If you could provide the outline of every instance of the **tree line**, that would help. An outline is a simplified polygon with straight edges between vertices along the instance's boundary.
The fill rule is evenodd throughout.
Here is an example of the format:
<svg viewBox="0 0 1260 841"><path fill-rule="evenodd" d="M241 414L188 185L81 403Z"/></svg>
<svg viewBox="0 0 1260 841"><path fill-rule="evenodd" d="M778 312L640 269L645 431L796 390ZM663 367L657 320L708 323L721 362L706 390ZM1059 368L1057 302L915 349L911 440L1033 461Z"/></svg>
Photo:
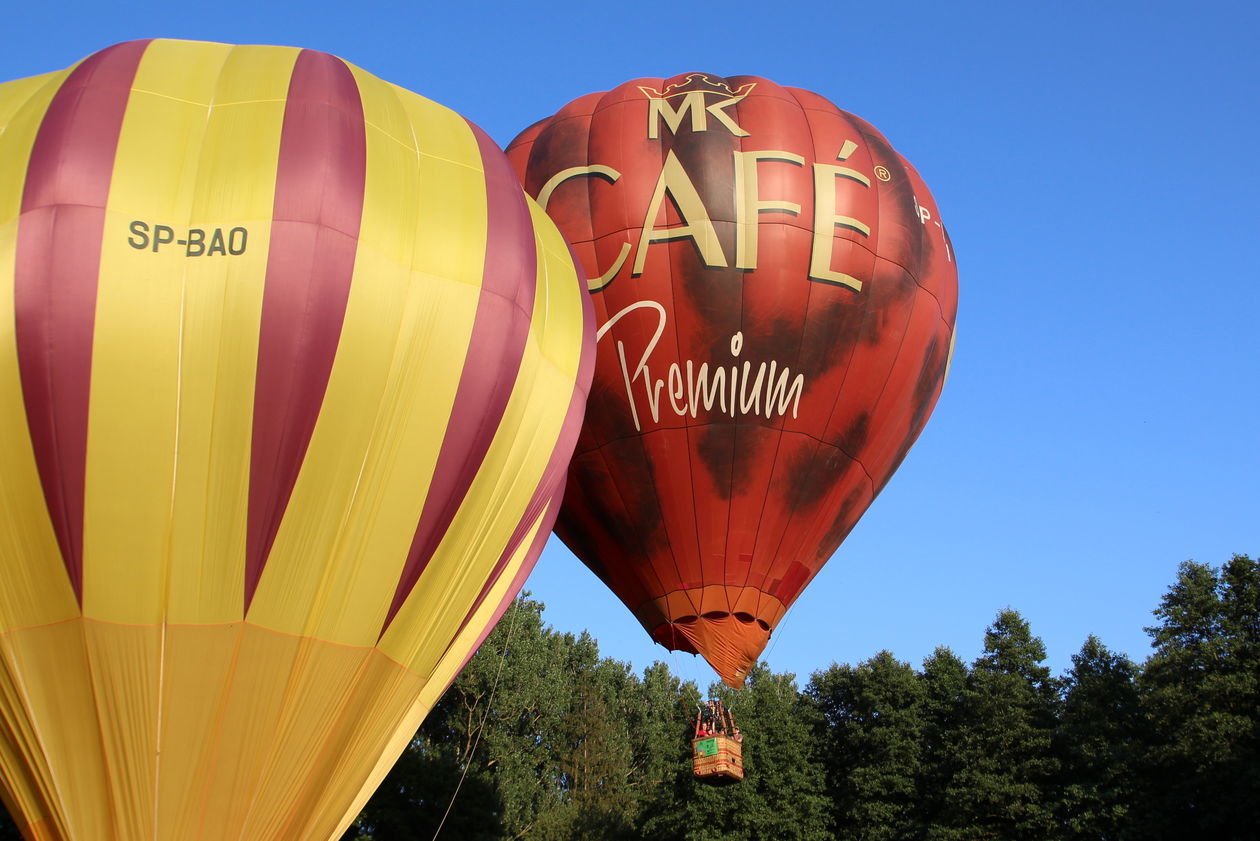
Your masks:
<svg viewBox="0 0 1260 841"><path fill-rule="evenodd" d="M735 786L715 788L696 782L690 774L690 740L700 692L659 662L636 676L627 665L601 656L591 636L558 633L543 624L541 603L520 598L442 699L343 841L428 841L436 837L461 841L623 841L825 841L1051 841L1248 841L1256 837L1260 807L1260 564L1239 554L1219 567L1187 561L1154 611L1150 655L1139 664L1090 635L1061 677L1044 666L1046 648L1017 610L1002 610L985 631L983 653L970 664L942 646L916 669L885 650L856 665L831 665L799 689L793 676L757 667L741 692L716 684L708 689L733 709L744 735L746 779Z"/></svg>
<svg viewBox="0 0 1260 841"><path fill-rule="evenodd" d="M707 690L733 710L744 737L746 779L722 789L701 784L691 776L690 741L701 692L659 662L637 674L626 664L602 656L590 635L559 633L544 624L542 603L519 598L433 710L342 841L629 841L1007 841L1241 841L1255 838L1260 790L1260 563L1239 554L1219 567L1187 561L1154 611L1150 655L1140 664L1089 636L1063 676L1051 676L1043 644L1017 610L1002 610L985 631L983 653L969 664L942 646L916 668L884 650L856 665L831 665L799 687L794 676L756 667L743 691L715 684ZM21 837L7 820L0 828L0 839Z"/></svg>

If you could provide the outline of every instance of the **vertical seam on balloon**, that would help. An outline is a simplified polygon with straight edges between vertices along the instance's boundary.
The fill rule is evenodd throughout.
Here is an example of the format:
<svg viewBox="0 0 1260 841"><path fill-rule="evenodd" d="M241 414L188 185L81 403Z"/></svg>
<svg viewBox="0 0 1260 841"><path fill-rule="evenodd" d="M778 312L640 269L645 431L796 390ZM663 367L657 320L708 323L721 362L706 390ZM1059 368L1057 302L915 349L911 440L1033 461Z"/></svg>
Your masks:
<svg viewBox="0 0 1260 841"><path fill-rule="evenodd" d="M888 384L896 367L896 364L906 340L906 332L903 328L901 337L897 344L897 352L892 355L889 366L878 393L870 405L872 412L882 399L887 389ZM837 450L843 453L859 466L866 477L872 503L882 488L878 486L865 463L859 459L857 453L851 454L837 444L830 444ZM903 266L879 255L877 242L877 250L872 252L874 258L873 269L882 261L897 266L903 271L914 281L916 290L920 289L916 274ZM866 142L869 148L872 135L863 129L859 124L849 121L851 126ZM837 397L829 414L827 424L824 430L831 425L831 421L840 405L840 394L843 390L843 381L840 389L837 393ZM904 327L909 325L913 319L915 306L918 297L917 291L909 306ZM879 207L882 201L882 195L880 190L875 190L876 210L876 219L879 215ZM897 159L897 164L901 167L903 178L906 174L902 159L894 154ZM868 310L864 315L863 322L873 313ZM845 380L847 381L848 367L846 366ZM850 358L850 366L853 358Z"/></svg>
<svg viewBox="0 0 1260 841"><path fill-rule="evenodd" d="M231 654L222 688L218 696L211 732L212 736L208 748L207 758L201 770L201 774L207 791L212 780L218 763L224 730L223 726L240 663L240 654L248 624L243 621L237 624ZM197 821L198 830L196 838L203 838L210 798L203 795Z"/></svg>
<svg viewBox="0 0 1260 841"><path fill-rule="evenodd" d="M657 485L653 483L652 488L661 517L661 527L669 549L671 562L678 577L679 587L691 605L696 616L700 617L703 600L703 591L705 584L704 561L699 533L698 522L694 523L697 544L696 563L700 578L699 585L700 594L699 603L692 595L693 588L689 587L679 564L678 553L674 546ZM672 327L675 348L680 348L677 299L675 295L676 287L674 280L674 263L669 257L669 252L673 245L670 241L664 241L665 252L666 281L665 288L669 289L670 301L670 310L673 314ZM676 142L676 135L671 131L668 145L662 137L659 146L662 169L659 177L663 177L663 167ZM690 434L688 421L684 418L684 423L688 469L690 475L694 477L694 467L690 443ZM668 218L668 207L664 193L658 213ZM695 482L689 482L693 503L692 507L693 517L696 510L695 503ZM641 228L639 248L646 252L650 247L651 242L643 242ZM655 226L656 218L644 218L643 226ZM652 460L645 445L642 449L645 462L651 463ZM668 430L658 426L652 432L661 432L668 442ZM661 86L656 89L664 91L666 79L655 80ZM644 254L644 268L648 266ZM625 135L624 131L618 137L623 139ZM673 616L669 617L672 626Z"/></svg>
<svg viewBox="0 0 1260 841"><path fill-rule="evenodd" d="M877 492L874 479L870 474L865 464L859 460L856 453L850 453L845 449L837 444L832 444L836 449L844 454L860 466L867 479L872 495L872 501ZM841 402L840 397L848 378L849 368L852 364L852 353L849 362L846 366L845 375L842 380L826 424L823 429L824 436ZM861 125L849 118L853 116L841 110L841 114L846 120L852 129L864 139L868 141L867 146L869 147L870 135L864 131ZM880 256L878 252L878 243L876 243L876 250L871 251L873 259L873 268L878 266L881 259L889 263L897 264ZM876 205L876 218L879 219L879 212L882 201L882 192L877 188L874 193ZM873 314L868 308L863 314L862 324L865 320ZM904 267L900 267L915 281L917 287L917 279L914 278L914 274ZM882 395L884 386L881 386L880 394ZM879 235L882 236L882 225ZM887 381L887 377L885 377L885 386ZM872 155L872 162L875 160ZM894 362L897 355L894 355ZM902 339L904 342L904 333ZM891 366L889 372L891 373Z"/></svg>
<svg viewBox="0 0 1260 841"><path fill-rule="evenodd" d="M167 620L172 598L172 579L169 560L174 554L175 508L179 478L182 426L180 422L184 396L184 376L186 331L188 320L188 280L189 264L185 263L181 272L180 318L177 351L175 398L174 458L171 470L171 494L168 512L166 547L169 561L161 565L163 577L161 612L163 625ZM196 142L193 183L195 192L200 183L205 157L205 144L214 109L219 85L234 48L229 48L224 54L210 89L210 100L206 106L200 134ZM193 228L195 200L189 200L186 229ZM207 506L210 495L209 490L212 473L207 471L204 499ZM219 372L216 368L214 390L217 395Z"/></svg>
<svg viewBox="0 0 1260 841"><path fill-rule="evenodd" d="M318 565L311 596L302 625L302 635L314 639L321 620L333 613L328 603L335 597L332 593L337 576L337 566L331 559L343 557L346 549L348 526L353 517L356 502L370 454L375 448L369 443L360 454L352 486L344 504L336 514L336 523L331 530L326 560ZM369 155L368 129L378 129L367 111L368 106L352 70L348 76L354 83L359 103L361 122L363 128L364 170L362 200L364 208L368 205L370 183L367 176L367 159ZM344 590L351 590L363 565L355 563L350 565L349 581L344 586ZM373 416L379 419L386 396L387 388L381 387ZM368 414L369 408L365 403L361 408L361 413ZM375 437L376 423L369 441ZM401 320L398 327L401 333L402 325ZM363 224L360 216L360 230ZM375 201L376 197L374 193L371 198ZM356 261L358 244L356 241Z"/></svg>
<svg viewBox="0 0 1260 841"><path fill-rule="evenodd" d="M734 608L730 600L730 593L726 586L725 572L730 561L730 547L732 527L731 521L735 506L735 461L737 457L739 431L741 423L733 423L731 473L728 494L728 520L723 567L724 574L722 582L724 595L726 596L728 614L734 614ZM748 275L737 269L741 274L740 281L740 295L739 328L741 335L745 326L745 318L748 286L746 282ZM745 138L735 136L734 140L739 152L745 151ZM741 589L747 587L753 564L749 563ZM757 238L760 231L758 220L754 218L751 236ZM738 116L743 100L741 99L731 106ZM735 222L736 228L735 235L737 243L741 235L738 225L738 210ZM757 528L754 532L753 549L755 553L756 535L760 528L761 519L757 519ZM736 194L735 199L736 204L742 201L742 197ZM779 442L776 438L776 455ZM732 90L727 79L728 90ZM733 117L734 121L739 124L738 120ZM738 245L735 250L738 254ZM767 482L767 494L769 485Z"/></svg>
<svg viewBox="0 0 1260 841"><path fill-rule="evenodd" d="M179 478L181 425L179 421L183 398L186 329L188 316L187 305L188 267L184 266L181 276L181 313L179 333L176 392L175 462L172 467L171 509L168 524L168 552L173 558L174 544L174 510ZM195 160L196 174L193 185L200 184L205 158L205 142L216 105L217 96L224 72L232 58L232 52L238 48L232 47L225 52L210 90L210 100L207 104ZM211 756L217 755L222 719L226 705L227 689L235 672L242 633L238 633L234 643L227 681L217 700L215 718L219 725L212 730ZM162 605L163 670L165 666L165 648L167 624L172 597L172 578L164 563L163 572L165 578ZM159 693L157 746L159 751L155 777L155 792L161 792L161 754L164 678L160 678ZM155 797L154 838L158 837L160 822L159 797ZM209 505L212 472L207 471L204 504ZM189 204L188 227L192 227L195 200ZM205 823L205 807L204 802L198 820L199 826ZM214 393L218 393L220 372L216 367Z"/></svg>
<svg viewBox="0 0 1260 841"><path fill-rule="evenodd" d="M816 284L807 277L805 280L807 292L804 311L801 317L800 339L797 349L795 359L798 371L801 367L801 360L803 353L811 306L816 292ZM783 551L788 534L792 532L792 522L798 516L794 511L785 525L775 552L775 557L767 571L772 581L777 569L779 556ZM794 92L788 92L802 109L807 134L812 152L811 157L816 160L818 145L813 125L799 100L795 96ZM810 460L811 469L817 463L818 454L823 444L820 438L814 446L813 456ZM788 434L788 421L785 413L780 420L780 444L784 435ZM776 462L780 450L776 447ZM782 603L777 591L774 595ZM784 577L785 573L779 576L780 583ZM817 197L813 196L813 201L817 202Z"/></svg>
<svg viewBox="0 0 1260 841"><path fill-rule="evenodd" d="M901 451L890 463L881 483L873 489L873 497L882 491L923 430L930 415L930 409L925 411L917 430L912 420L918 405L914 403L907 404L903 403L901 412L896 416L911 421L907 424L906 432L901 441L894 449L894 453ZM908 337L908 330L898 348L898 353L894 360L884 384L872 407L872 411L879 407L901 359L901 353ZM911 307L910 316L907 320L907 326L913 323L915 314L921 304L925 307L932 305L924 303L922 298L916 291ZM934 395L938 395L944 383L939 380L932 390ZM936 341L934 334L928 342L929 346ZM920 376L926 367L920 364ZM931 399L931 405L935 405L935 396Z"/></svg>
<svg viewBox="0 0 1260 841"><path fill-rule="evenodd" d="M180 421L183 393L187 314L188 264L184 263L180 273L180 317L176 353L176 371L174 421L174 454L171 466L171 481L166 528L166 561L160 565L162 579L160 613L161 651L159 661L157 696L157 715L155 737L156 756L154 763L152 832L155 839L159 834L161 813L162 759L162 744L165 714L164 706L167 641L167 623L172 597L171 559L174 553L175 509L177 490L179 483L181 426ZM211 87L211 100L207 105L200 133L195 143L193 184L199 181L204 155L205 138L210 122L218 80L228 59L225 54L214 83ZM189 201L186 228L192 228L194 203Z"/></svg>
<svg viewBox="0 0 1260 841"><path fill-rule="evenodd" d="M525 355L533 309L539 255L534 245L532 220L520 182L503 153L479 127L467 122L481 158L486 196L486 245L481 286L472 328L451 412L420 517L390 606L380 632L382 637L419 581L480 472L481 463L496 438ZM498 352L498 357L490 361L486 355Z"/></svg>
<svg viewBox="0 0 1260 841"><path fill-rule="evenodd" d="M93 708L96 714L96 733L99 743L101 765L106 781L107 795L105 799L110 818L109 824L113 830L118 831L118 817L113 797L108 795L114 792L113 780L114 774L109 760L111 753L105 738L105 723L102 715L101 700L97 690L96 670L92 649L89 643L88 618L82 617L79 624L83 642L83 655L88 674L88 685Z"/></svg>
<svg viewBox="0 0 1260 841"><path fill-rule="evenodd" d="M897 353L893 355L892 361L876 398L871 405L872 410L877 405L884 395L889 380L896 366L896 361L905 342L906 332L903 330L898 346ZM879 490L876 486L875 477L871 476L866 464L858 459L856 455L852 457L862 468L867 477L870 484L872 495L872 502ZM902 267L910 277L914 280L916 289L920 288L917 275L922 267L917 265L914 272ZM904 164L899 155L893 155L904 179L908 180ZM882 191L877 189L875 193L876 207L876 218L879 218L879 207L882 203ZM855 127L870 147L871 135L863 131L859 125ZM913 320L914 303L912 300L906 320L907 325ZM878 242L877 249L874 253L874 265L877 266L881 258L878 252ZM881 238L883 233L881 224ZM833 406L833 416L835 410ZM872 163L874 158L872 154Z"/></svg>
<svg viewBox="0 0 1260 841"><path fill-rule="evenodd" d="M303 49L296 58L287 95L277 165L271 237L263 293L251 444L245 592L245 610L251 604L300 473L327 389L345 317L362 219L366 170L366 145L361 99L351 71L339 58ZM299 296L305 309L298 313L294 305Z"/></svg>
<svg viewBox="0 0 1260 841"><path fill-rule="evenodd" d="M411 229L404 238L406 242L406 255L402 264L405 268L407 277L407 292L400 305L406 308L407 302L423 282L417 276L417 251L421 239L415 235L415 227L418 220L413 219ZM428 186L424 179L424 169L421 163L423 145L417 132L415 119L408 118L403 120L408 133L412 155L408 162L415 167L417 204L424 197ZM408 328L405 319L399 319L391 365L406 368L404 340ZM396 86L386 84L385 88L391 97L390 102L397 105L400 113L405 115L409 112L404 98L409 92ZM378 418L385 405L387 387L382 393L381 399L378 403ZM390 622L385 618L378 630L378 642ZM396 407L399 399L394 397L392 401Z"/></svg>
<svg viewBox="0 0 1260 841"><path fill-rule="evenodd" d="M794 360L799 371L803 352L806 330L808 326L810 306L815 292L815 285L807 276L804 280L807 290L805 306L801 318L800 338ZM763 504L769 499L771 485L773 485L784 436L789 434L787 414L783 414L776 425L779 432L775 445L775 454ZM801 110L812 158L817 159L817 142L808 113L793 89L785 88L784 90ZM783 549L787 534L791 531L791 521L797 516L793 512L784 526L783 530L770 561L766 568L766 578L773 582L773 573L779 556ZM765 596L778 599L777 594L767 593L768 582L763 579L762 586L758 588L757 611L760 617ZM758 520L757 536L754 540L754 550L760 535L762 521ZM814 447L815 460L821 445L820 440ZM793 493L794 487L789 489L789 493ZM781 623L783 616L775 626Z"/></svg>
<svg viewBox="0 0 1260 841"><path fill-rule="evenodd" d="M678 562L674 558L674 548L669 536L669 530L665 526L663 512L660 506L660 495L653 487L653 495L656 499L656 511L662 515L662 531L665 537L665 543L669 548L669 555L674 567L674 571L678 576L678 584L682 587L683 579L682 570L678 570ZM612 488L616 489L617 497L628 515L631 507L627 506L625 493L621 493L620 484L617 480L617 470L609 470L609 462L603 446L599 447L600 460L604 461L605 471L612 480ZM656 588L664 594L665 585L651 553L645 545L644 550L644 564L656 578ZM628 224L633 224L635 220L630 215L630 196L625 192L621 192L621 217ZM626 142L626 137L630 133L625 131L616 131L617 149L617 160L626 160L625 146ZM643 444L644 432L634 436L636 444L646 463L648 456ZM595 125L595 111L600 111L600 106L604 106L604 102L609 95L605 94L592 110L591 125ZM625 275L627 284L634 280L634 273ZM650 603L651 599L638 606ZM644 228L639 227L640 235ZM630 522L628 516L624 522ZM630 232L630 228L626 228L626 232ZM649 223L644 219L644 224ZM638 284L634 285L638 290ZM607 311L607 305L604 310ZM595 343L598 348L599 344Z"/></svg>
<svg viewBox="0 0 1260 841"><path fill-rule="evenodd" d="M154 731L154 772L152 786L153 809L151 830L155 839L159 837L160 797L161 785L163 722L163 700L165 696L165 678L167 647L167 630L165 605L163 605L162 620L158 626L159 644L157 682L156 713Z"/></svg>
<svg viewBox="0 0 1260 841"><path fill-rule="evenodd" d="M107 202L120 132L135 74L149 40L116 44L85 59L67 75L45 110L28 159L18 227L14 273L15 341L27 422L45 500L66 571L79 606L83 606L83 538L86 498L87 438L95 312ZM77 177L70 186L60 183L59 156L68 152L75 157ZM70 266L46 266L41 258L49 254L71 262ZM75 208L69 227L57 221L63 207Z"/></svg>
<svg viewBox="0 0 1260 841"><path fill-rule="evenodd" d="M582 178L587 196L587 205L588 211L584 218L586 225L586 232L590 243L593 256L598 257L598 246L595 228L594 199L595 193L595 178ZM594 123L594 107L592 113L585 118L585 152L576 163L583 165L591 165L592 128ZM589 292L589 278L586 278L581 262L574 256L575 264L580 270L583 293L589 296L594 293ZM599 273L600 266L597 258L593 269ZM542 135L541 131L535 138L534 148L538 147L537 141ZM555 128L559 123L549 122L549 127ZM615 281L614 275L603 288Z"/></svg>
<svg viewBox="0 0 1260 841"><path fill-rule="evenodd" d="M366 189L366 140L362 100L354 75L342 59L323 53L302 49L293 65L287 94L277 167L271 246L268 257L259 350L259 373L256 382L253 446L280 447L286 434L299 436L301 447L292 457L276 498L274 486L262 499L255 498L255 453L251 454L250 501L250 539L267 539L259 554L247 555L246 612L265 565L266 558L293 490L324 398L343 326L356 255ZM290 258L305 245L302 237L277 237L275 229L287 223L307 225L316 228L310 255L313 265L296 279L309 280L304 289L309 313L312 293L324 292L327 299L320 323L311 326L309 315L302 327L317 334L287 349L293 357L264 355L267 326L267 293L285 281ZM284 362L316 368L314 381L305 384L306 414L295 424L286 423L274 440L259 432L258 399L291 371ZM295 649L276 717L282 720L294 706L300 676L310 659L312 641L303 635ZM269 524L255 521L256 507L269 501L275 508L269 536L258 533ZM260 784L254 791L241 825L244 833L259 806ZM279 366L269 381L263 374L264 359ZM321 250L321 234L331 230L337 239ZM312 350L301 345L321 339L326 343ZM322 178L312 178L311 169L317 165ZM270 739L273 746L280 742L279 730ZM250 575L249 562L257 562L256 574ZM284 334L283 318L274 327L279 331ZM264 779L267 763L259 771L259 780ZM338 184L337 173L350 176ZM272 309L273 319L284 315Z"/></svg>
<svg viewBox="0 0 1260 841"><path fill-rule="evenodd" d="M684 582L681 570L678 566L672 541L664 519L664 513L661 507L659 494L653 485L652 492L655 497L658 513L661 517L661 530L664 535L666 544L670 555L670 560L675 570L679 587L676 589L682 589ZM644 553L645 566L650 569L657 580L658 590L664 596L666 592L663 579L660 571L656 569L655 561L645 544ZM608 470L608 461L606 455L601 445L599 452L601 460L604 461L606 470L613 479L613 484L618 493L618 497L622 504L623 509L629 514L631 509L626 503L626 496L622 494L619 486L616 480L617 471ZM624 161L626 158L625 145L628 132L622 131L618 131L616 134L619 155L618 159ZM623 217L628 224L633 224L628 194L623 191L620 195L623 208ZM640 432L634 436L639 451L642 455L645 465L648 461L646 448L643 444L643 439L647 433ZM637 80L636 82L623 85L622 89L634 85L643 80ZM634 275L632 273L627 276L627 283L634 279ZM608 95L600 98L599 105L603 104ZM663 86L664 79L657 79L656 82ZM649 220L644 218L643 225L650 224ZM637 245L634 247L647 247L642 245ZM594 117L592 117L592 127L594 124ZM662 164L664 159L664 153L662 153ZM672 618L667 616L667 619L671 619L672 626ZM640 235L642 232L642 227L640 227ZM643 604L653 601L651 599ZM625 521L629 522L628 516ZM594 110L599 110L597 106ZM650 634L652 629L648 629ZM626 228L627 232L631 229ZM638 285L634 286L637 290ZM661 147L663 150L663 143Z"/></svg>
<svg viewBox="0 0 1260 841"><path fill-rule="evenodd" d="M346 727L345 722L348 706L365 680L377 649L369 648L360 649L360 658L352 678L344 684L345 690L338 696L336 711L328 717L329 725L317 750L317 755L323 760L335 749L341 757L346 754L345 745L355 734L356 726ZM318 813L305 812L303 800L318 802L324 798L311 798L311 789L321 787L324 792L337 775L333 773L316 779L308 773L305 777L304 784L298 788L294 801L280 819L280 825L271 837L278 838L308 837L291 834L290 828L301 815L318 818ZM363 720L361 710L350 709L356 719ZM311 761L310 765L312 769L321 767L324 763L320 761ZM305 827L308 831L312 828L309 823ZM339 745L332 744L339 739Z"/></svg>

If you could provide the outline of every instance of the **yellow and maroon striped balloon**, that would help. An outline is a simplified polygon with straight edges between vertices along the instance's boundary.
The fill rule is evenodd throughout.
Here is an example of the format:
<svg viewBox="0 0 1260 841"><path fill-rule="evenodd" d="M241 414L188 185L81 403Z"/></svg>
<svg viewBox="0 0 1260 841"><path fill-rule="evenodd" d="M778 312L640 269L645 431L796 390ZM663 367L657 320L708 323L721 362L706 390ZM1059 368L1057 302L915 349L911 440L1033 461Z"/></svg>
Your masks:
<svg viewBox="0 0 1260 841"><path fill-rule="evenodd" d="M525 578L554 521L591 374L593 343L590 304L566 243L522 190L505 157L487 136L456 113L326 54L291 48L155 40L119 43L64 71L0 85L0 764L5 799L29 839L325 839L343 830Z"/></svg>

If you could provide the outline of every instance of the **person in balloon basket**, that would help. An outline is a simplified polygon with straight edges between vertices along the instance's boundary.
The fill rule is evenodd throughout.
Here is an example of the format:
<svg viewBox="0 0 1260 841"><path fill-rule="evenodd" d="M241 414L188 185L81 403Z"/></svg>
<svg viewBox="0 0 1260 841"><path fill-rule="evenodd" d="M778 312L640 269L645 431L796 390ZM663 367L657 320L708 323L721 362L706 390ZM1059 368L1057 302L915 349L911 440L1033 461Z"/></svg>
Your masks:
<svg viewBox="0 0 1260 841"><path fill-rule="evenodd" d="M721 735L725 736L730 735L731 728L728 724L726 712L721 701L710 700L701 708L700 723L700 731L698 735L707 736Z"/></svg>

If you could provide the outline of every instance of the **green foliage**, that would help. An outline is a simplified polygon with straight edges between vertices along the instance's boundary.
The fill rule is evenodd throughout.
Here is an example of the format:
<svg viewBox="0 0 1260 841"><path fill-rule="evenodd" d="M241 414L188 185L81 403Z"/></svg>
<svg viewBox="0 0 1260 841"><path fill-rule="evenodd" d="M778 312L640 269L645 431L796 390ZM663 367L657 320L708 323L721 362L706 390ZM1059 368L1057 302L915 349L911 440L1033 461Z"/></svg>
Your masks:
<svg viewBox="0 0 1260 841"><path fill-rule="evenodd" d="M1015 610L1003 610L985 634L984 653L975 661L961 697L958 726L944 736L950 773L939 775L945 779L942 807L928 831L928 838L967 838L1038 839L1050 837L1055 824L1052 784L1059 767L1052 748L1056 717L1056 685L1041 662L1045 656L1044 644L1032 634L1027 623Z"/></svg>
<svg viewBox="0 0 1260 841"><path fill-rule="evenodd" d="M1124 838L1133 818L1135 756L1140 742L1148 736L1142 716L1136 679L1138 668L1127 656L1109 651L1096 636L1089 636L1079 653L1072 657L1073 666L1065 678L1065 696L1058 729L1058 750L1062 762L1059 812L1065 841L1109 841Z"/></svg>
<svg viewBox="0 0 1260 841"><path fill-rule="evenodd" d="M924 738L927 688L908 663L897 661L889 651L883 651L856 667L835 665L814 675L805 692L818 710L817 742L825 747L823 763L826 770L827 790L835 811L837 832L843 837L860 841L894 841L915 836L919 821L919 779L923 769Z"/></svg>
<svg viewBox="0 0 1260 841"><path fill-rule="evenodd" d="M1224 840L1255 837L1255 805L1260 798L1260 568L1253 559L1237 554L1220 570L1190 561L1181 565L1177 580L1154 613L1161 623L1148 629L1155 649L1141 675L1142 704L1151 732L1140 759L1142 828L1145 838L1207 837Z"/></svg>
<svg viewBox="0 0 1260 841"><path fill-rule="evenodd" d="M538 839L544 841L640 838L641 815L657 813L674 803L673 792L682 773L690 774L690 714L698 694L657 663L638 678L625 665L599 656L597 645L589 635L560 634L543 625L539 603L522 598L513 605L430 715L344 841L406 841L432 838L446 809L451 806L440 836L459 839ZM453 794L460 774L465 775L457 797Z"/></svg>
<svg viewBox="0 0 1260 841"><path fill-rule="evenodd" d="M949 838L953 836L953 809L947 795L950 784L962 771L962 758L957 749L964 720L969 674L966 664L946 647L939 647L924 662L920 679L924 693L922 770L918 778L920 838Z"/></svg>

